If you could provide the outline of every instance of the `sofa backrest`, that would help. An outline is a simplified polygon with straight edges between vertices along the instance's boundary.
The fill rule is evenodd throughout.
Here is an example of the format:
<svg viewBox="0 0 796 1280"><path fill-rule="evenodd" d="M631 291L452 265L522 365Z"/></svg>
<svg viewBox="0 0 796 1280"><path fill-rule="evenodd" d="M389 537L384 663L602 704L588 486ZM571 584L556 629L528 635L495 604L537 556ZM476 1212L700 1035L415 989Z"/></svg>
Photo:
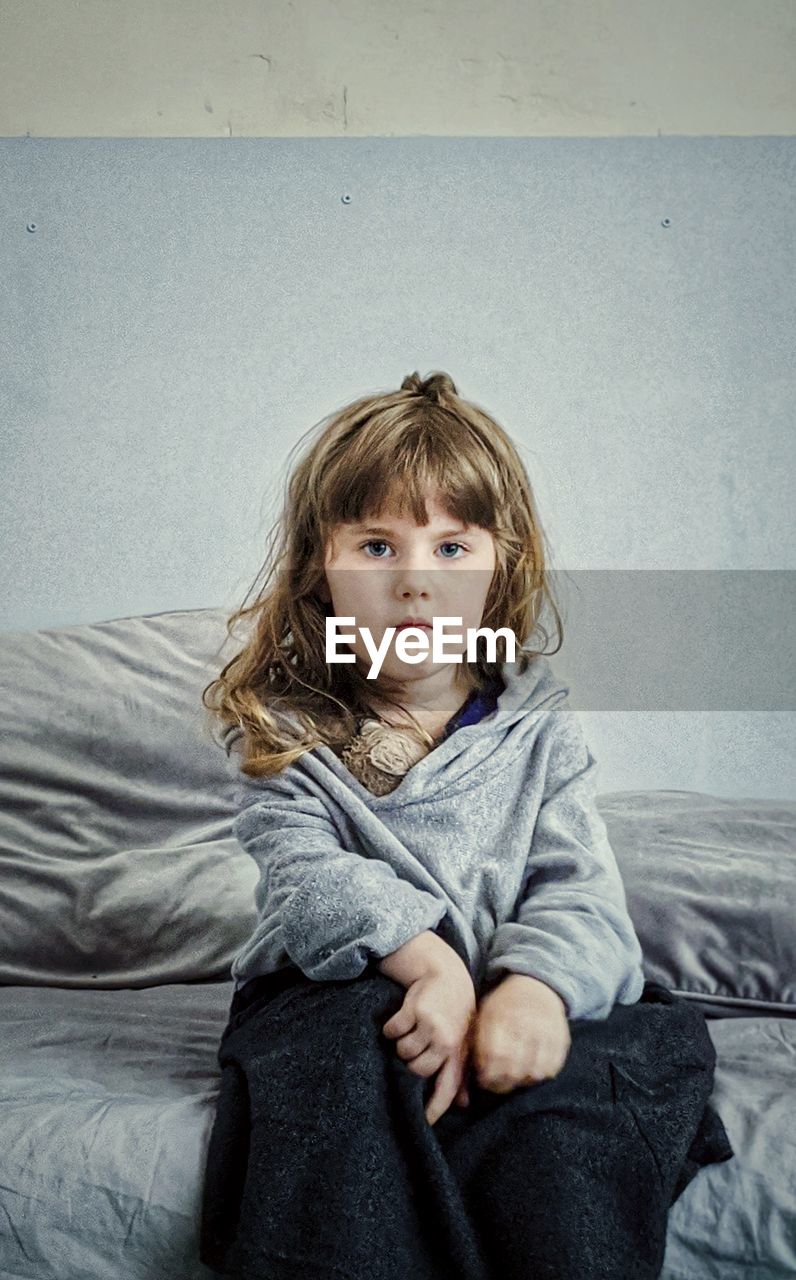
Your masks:
<svg viewBox="0 0 796 1280"><path fill-rule="evenodd" d="M170 612L0 637L0 983L88 987L127 987L229 979L230 964L256 925L257 866L232 835L240 761L212 740L212 718L201 702L201 692L242 643L227 637L224 610ZM653 791L609 793L596 798L626 887L628 904L643 950L647 976L696 1001L710 1014L796 1016L796 802L721 798L690 792Z"/></svg>
<svg viewBox="0 0 796 1280"><path fill-rule="evenodd" d="M174 612L0 636L0 983L117 987L229 978L230 961L254 928L257 868L230 833L237 766L212 739L210 714L201 703L201 691L237 649L227 638L223 609Z"/></svg>

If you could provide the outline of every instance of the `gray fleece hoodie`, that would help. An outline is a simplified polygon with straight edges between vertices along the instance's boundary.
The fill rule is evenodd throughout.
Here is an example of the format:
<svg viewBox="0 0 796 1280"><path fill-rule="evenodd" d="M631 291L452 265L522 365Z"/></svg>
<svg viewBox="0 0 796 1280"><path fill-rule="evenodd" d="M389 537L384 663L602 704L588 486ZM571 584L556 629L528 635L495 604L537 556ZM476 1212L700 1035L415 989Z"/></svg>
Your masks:
<svg viewBox="0 0 796 1280"><path fill-rule="evenodd" d="M565 705L569 690L555 676L547 658L538 655L521 674L518 662L502 666L504 685L495 709L478 723L461 726L411 768L394 791L378 797L365 788L328 746L317 746L273 779L250 779L241 773L233 833L261 870L255 898L260 922L233 962L232 975L239 989L250 978L292 965L314 980L349 980L361 975L370 960L384 958L420 932L435 929L443 920L480 993L508 971L534 976L561 994L570 1019L605 1019L615 1002L633 1004L643 992L642 952L628 913L623 884L595 800L595 760L585 742L577 713Z"/></svg>

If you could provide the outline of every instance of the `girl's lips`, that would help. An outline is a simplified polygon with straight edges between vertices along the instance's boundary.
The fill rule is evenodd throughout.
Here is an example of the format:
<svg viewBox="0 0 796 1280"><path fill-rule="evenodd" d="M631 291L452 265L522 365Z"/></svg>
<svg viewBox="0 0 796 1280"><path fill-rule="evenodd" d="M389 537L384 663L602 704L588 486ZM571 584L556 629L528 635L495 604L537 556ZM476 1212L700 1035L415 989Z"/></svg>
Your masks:
<svg viewBox="0 0 796 1280"><path fill-rule="evenodd" d="M399 630L406 629L409 627L416 627L427 630L431 629L428 624L402 624L396 628Z"/></svg>

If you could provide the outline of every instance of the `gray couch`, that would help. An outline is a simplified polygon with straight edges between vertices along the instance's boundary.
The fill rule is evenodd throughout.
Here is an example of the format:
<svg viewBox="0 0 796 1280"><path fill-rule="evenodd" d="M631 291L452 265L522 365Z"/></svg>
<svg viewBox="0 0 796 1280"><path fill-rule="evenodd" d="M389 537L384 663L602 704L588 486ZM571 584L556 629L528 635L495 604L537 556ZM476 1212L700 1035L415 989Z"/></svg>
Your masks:
<svg viewBox="0 0 796 1280"><path fill-rule="evenodd" d="M212 741L199 692L232 652L221 610L196 610L0 636L0 859L0 1280L194 1280L212 1276L196 1255L202 1178L219 1076L216 1053L231 999L230 962L254 925L255 866L230 834L236 767ZM647 974L703 1006L718 1053L714 1098L738 1156L700 1172L671 1211L664 1280L781 1280L796 1275L796 1140L791 1115L796 1094L796 803L713 797L692 792L635 791L601 795L598 802L625 879L631 911L644 949Z"/></svg>

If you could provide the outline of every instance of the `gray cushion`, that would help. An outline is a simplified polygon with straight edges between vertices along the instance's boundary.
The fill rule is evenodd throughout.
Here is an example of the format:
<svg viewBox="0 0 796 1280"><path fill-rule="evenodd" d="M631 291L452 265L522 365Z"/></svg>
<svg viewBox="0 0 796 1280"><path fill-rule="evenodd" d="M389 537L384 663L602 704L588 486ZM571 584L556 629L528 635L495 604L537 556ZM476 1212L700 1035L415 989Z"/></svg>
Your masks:
<svg viewBox="0 0 796 1280"><path fill-rule="evenodd" d="M0 983L131 987L228 977L231 960L254 928L256 867L231 834L236 767L210 738L208 714L201 704L201 690L227 659L223 610L197 610L0 636L0 716L4 731L0 740Z"/></svg>
<svg viewBox="0 0 796 1280"><path fill-rule="evenodd" d="M692 792L670 791L606 793L597 798L626 888L629 908L642 946L646 976L698 1003L706 1015L723 1017L767 1013L782 1017L796 1016L796 802L752 799L728 799Z"/></svg>

